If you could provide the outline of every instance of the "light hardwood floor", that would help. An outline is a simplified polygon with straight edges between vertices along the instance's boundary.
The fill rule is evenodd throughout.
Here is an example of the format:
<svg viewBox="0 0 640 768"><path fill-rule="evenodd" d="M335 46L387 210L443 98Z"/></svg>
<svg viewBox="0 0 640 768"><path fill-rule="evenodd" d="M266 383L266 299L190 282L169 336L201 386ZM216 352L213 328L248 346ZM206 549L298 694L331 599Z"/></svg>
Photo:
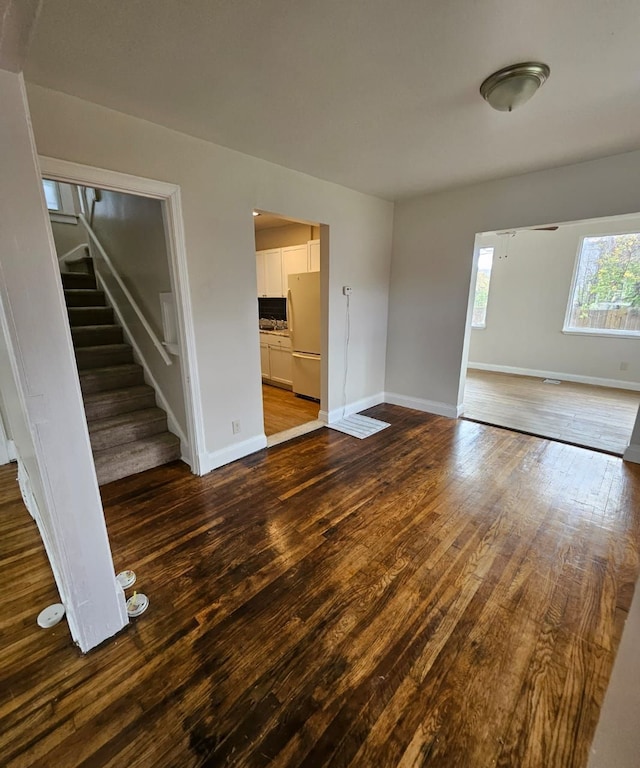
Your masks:
<svg viewBox="0 0 640 768"><path fill-rule="evenodd" d="M317 419L319 410L319 403L298 397L290 391L281 388L262 384L265 433L267 437Z"/></svg>
<svg viewBox="0 0 640 768"><path fill-rule="evenodd" d="M113 640L83 657L72 644L65 624L45 632L34 624L38 609L57 597L35 526L21 504L13 467L0 468L0 581L3 585L0 642L0 754L3 767L165 768L215 766L398 768L583 768L639 570L640 542L640 467L610 456L467 421L442 418L392 406L379 406L366 412L392 425L364 442L326 428L196 478L179 462L103 486L102 494L116 569L135 568L138 589L150 596L150 609Z"/></svg>
<svg viewBox="0 0 640 768"><path fill-rule="evenodd" d="M464 417L485 423L492 424L621 455L627 447L640 403L640 392L602 387L563 381L560 385L544 384L542 379L523 376L468 369L464 397Z"/></svg>

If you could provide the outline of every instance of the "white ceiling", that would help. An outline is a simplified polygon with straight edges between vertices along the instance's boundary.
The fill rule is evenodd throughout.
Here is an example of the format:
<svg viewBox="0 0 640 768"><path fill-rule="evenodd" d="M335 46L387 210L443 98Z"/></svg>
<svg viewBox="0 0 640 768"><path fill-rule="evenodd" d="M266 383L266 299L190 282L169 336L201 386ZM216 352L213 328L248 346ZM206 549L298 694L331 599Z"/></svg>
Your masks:
<svg viewBox="0 0 640 768"><path fill-rule="evenodd" d="M322 0L57 0L43 4L25 71L28 80L356 189L392 199L417 193L640 148L640 7L635 0ZM511 114L494 112L477 93L482 79L499 67L531 59L543 61L551 67L551 78L533 100Z"/></svg>

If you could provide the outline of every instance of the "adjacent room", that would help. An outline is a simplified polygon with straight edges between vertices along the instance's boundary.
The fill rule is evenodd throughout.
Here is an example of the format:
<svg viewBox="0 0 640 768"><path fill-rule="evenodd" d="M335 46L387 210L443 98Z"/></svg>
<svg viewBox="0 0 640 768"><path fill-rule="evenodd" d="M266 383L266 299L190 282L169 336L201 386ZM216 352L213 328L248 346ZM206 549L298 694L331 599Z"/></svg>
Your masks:
<svg viewBox="0 0 640 768"><path fill-rule="evenodd" d="M640 400L640 214L479 234L476 239L477 270L464 398L465 418L622 455L629 444Z"/></svg>
<svg viewBox="0 0 640 768"><path fill-rule="evenodd" d="M270 446L323 425L318 419L321 391L321 340L324 321L321 310L320 225L296 221L264 212L253 211L253 220L255 229L258 312L264 429Z"/></svg>

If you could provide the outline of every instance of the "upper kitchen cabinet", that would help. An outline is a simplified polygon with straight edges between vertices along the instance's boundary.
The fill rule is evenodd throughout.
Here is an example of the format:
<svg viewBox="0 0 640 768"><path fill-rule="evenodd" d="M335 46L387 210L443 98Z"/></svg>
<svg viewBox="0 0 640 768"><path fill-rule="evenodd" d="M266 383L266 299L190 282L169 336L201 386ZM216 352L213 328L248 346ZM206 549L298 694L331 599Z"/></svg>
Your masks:
<svg viewBox="0 0 640 768"><path fill-rule="evenodd" d="M283 291L282 258L281 249L271 249L256 252L257 278L257 289L258 296L262 296L281 297L285 295Z"/></svg>
<svg viewBox="0 0 640 768"><path fill-rule="evenodd" d="M308 249L306 244L301 245L286 247L282 248L282 271L283 295L286 295L288 290L288 278L290 274L308 273Z"/></svg>
<svg viewBox="0 0 640 768"><path fill-rule="evenodd" d="M304 244L260 251L256 251L257 287L257 296L262 297L286 297L288 289L288 275L320 271L320 240L314 240Z"/></svg>
<svg viewBox="0 0 640 768"><path fill-rule="evenodd" d="M307 245L308 247L308 271L313 272L320 271L320 239L309 241Z"/></svg>

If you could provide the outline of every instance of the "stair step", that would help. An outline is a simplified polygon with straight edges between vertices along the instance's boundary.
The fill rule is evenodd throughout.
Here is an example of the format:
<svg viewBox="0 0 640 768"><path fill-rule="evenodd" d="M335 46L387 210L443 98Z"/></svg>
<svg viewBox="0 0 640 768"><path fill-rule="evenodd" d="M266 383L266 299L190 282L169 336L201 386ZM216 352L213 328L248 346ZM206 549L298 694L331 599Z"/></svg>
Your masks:
<svg viewBox="0 0 640 768"><path fill-rule="evenodd" d="M71 332L73 343L75 348L84 347L91 347L101 345L121 344L123 340L123 333L120 325L113 324L111 325L99 325L79 326L71 328Z"/></svg>
<svg viewBox="0 0 640 768"><path fill-rule="evenodd" d="M103 345L87 347L80 347L75 350L77 365L79 370L84 370L133 362L133 352L131 346L127 344L112 344L108 345Z"/></svg>
<svg viewBox="0 0 640 768"><path fill-rule="evenodd" d="M81 258L77 258L71 262L66 262L65 267L65 273L77 273L94 275L94 266L93 259L87 255Z"/></svg>
<svg viewBox="0 0 640 768"><path fill-rule="evenodd" d="M85 396L84 400L86 417L90 425L95 420L143 409L155 407L155 394L153 388L147 385L139 385L133 387L129 387L93 393Z"/></svg>
<svg viewBox="0 0 640 768"><path fill-rule="evenodd" d="M155 407L129 413L125 413L94 421L89 424L89 431L92 448L95 451L102 450L135 441L167 431L167 420L166 413L159 408Z"/></svg>
<svg viewBox="0 0 640 768"><path fill-rule="evenodd" d="M63 287L66 289L78 289L82 288L89 289L96 289L96 281L94 276L89 274L70 272L62 272L61 275Z"/></svg>
<svg viewBox="0 0 640 768"><path fill-rule="evenodd" d="M176 436L168 432L164 432L153 436L94 452L94 458L99 485L150 469L180 458L180 441Z"/></svg>
<svg viewBox="0 0 640 768"><path fill-rule="evenodd" d="M106 298L104 292L98 289L78 288L68 289L64 289L65 300L67 307L91 307L106 306Z"/></svg>
<svg viewBox="0 0 640 768"><path fill-rule="evenodd" d="M90 369L80 372L80 382L83 395L86 395L102 391L140 385L144 383L143 370L141 366L135 363L124 364Z"/></svg>
<svg viewBox="0 0 640 768"><path fill-rule="evenodd" d="M113 310L107 306L84 306L80 307L71 307L67 310L71 327L103 325L109 325L114 324L114 317Z"/></svg>

